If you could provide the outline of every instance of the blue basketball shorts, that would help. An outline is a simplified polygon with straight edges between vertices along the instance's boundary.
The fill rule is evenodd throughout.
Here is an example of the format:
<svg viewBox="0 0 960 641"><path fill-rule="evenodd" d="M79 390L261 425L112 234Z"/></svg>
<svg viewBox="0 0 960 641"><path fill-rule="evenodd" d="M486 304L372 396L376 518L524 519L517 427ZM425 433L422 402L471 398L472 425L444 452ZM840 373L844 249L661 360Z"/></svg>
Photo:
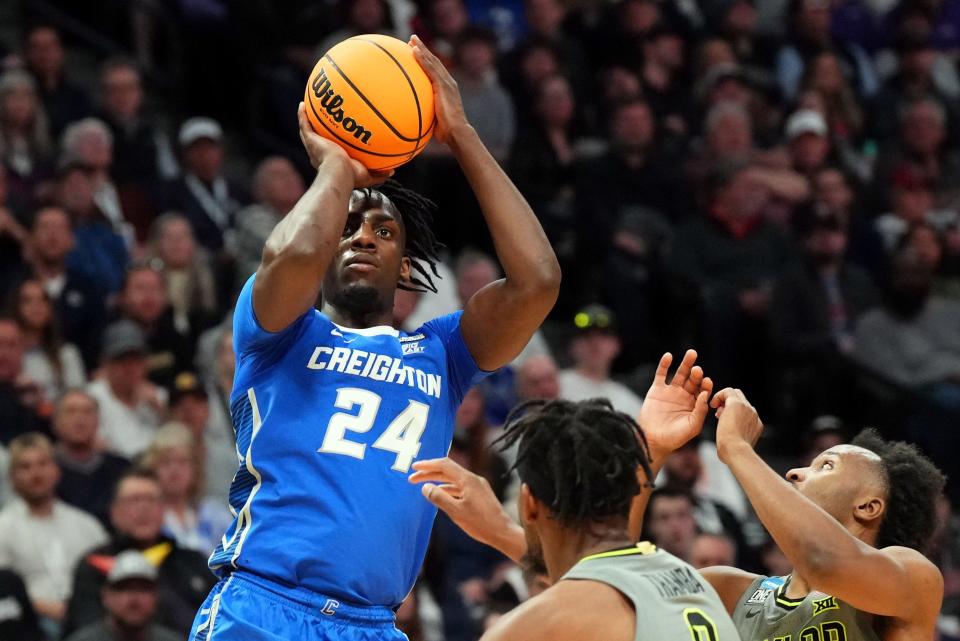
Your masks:
<svg viewBox="0 0 960 641"><path fill-rule="evenodd" d="M283 587L245 573L235 572L229 577L221 580L212 590L195 618L189 641L407 641L407 637L394 626L394 611L385 607L352 605L301 589Z"/></svg>

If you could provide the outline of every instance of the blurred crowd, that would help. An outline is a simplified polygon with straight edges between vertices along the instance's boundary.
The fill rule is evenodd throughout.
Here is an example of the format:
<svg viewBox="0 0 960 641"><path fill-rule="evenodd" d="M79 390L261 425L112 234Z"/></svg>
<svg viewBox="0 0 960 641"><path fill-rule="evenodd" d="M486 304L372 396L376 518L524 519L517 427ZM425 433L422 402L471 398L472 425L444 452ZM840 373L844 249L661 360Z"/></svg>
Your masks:
<svg viewBox="0 0 960 641"><path fill-rule="evenodd" d="M16 4L0 39L0 569L0 639L182 638L213 582L205 561L231 519L226 499L237 461L229 410L233 368L231 309L238 290L257 267L265 238L312 180L294 118L311 68L325 49L354 34L419 35L454 71L470 121L535 210L563 265L561 300L520 358L469 394L459 410L451 457L486 477L508 505L517 489L506 471L512 454L488 449L511 406L524 399L609 397L617 408L636 416L660 354L695 346L716 384L743 388L768 424L761 450L783 470L869 426L919 444L951 477L932 556L946 575L942 638L960 637L960 516L950 508L960 497L960 25L960 0L292 0L279 3L215 0L37 0ZM697 566L727 564L772 574L789 573L789 563L767 537L709 438L707 433L668 460L646 518L649 539ZM473 641L493 620L544 587L543 577L525 574L490 549L473 542L441 514L420 585L397 613L400 624L413 641ZM395 323L406 330L454 309L501 273L478 207L450 152L434 143L395 177L440 204L435 230L447 247L438 294L397 293Z"/></svg>

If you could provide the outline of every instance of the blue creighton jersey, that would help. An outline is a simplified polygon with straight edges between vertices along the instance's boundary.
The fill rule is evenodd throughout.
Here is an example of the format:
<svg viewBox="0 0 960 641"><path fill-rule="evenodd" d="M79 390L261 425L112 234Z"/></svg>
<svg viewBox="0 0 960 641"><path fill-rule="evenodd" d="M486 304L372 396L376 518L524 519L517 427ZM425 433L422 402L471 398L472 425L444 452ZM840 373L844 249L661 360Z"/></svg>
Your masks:
<svg viewBox="0 0 960 641"><path fill-rule="evenodd" d="M210 559L210 567L221 577L239 569L288 586L297 586L357 604L387 606L399 605L411 588L422 564L436 510L407 479L413 460L446 456L451 444L455 411L469 388L484 377L462 339L459 312L430 321L410 335L387 327L352 329L337 326L318 310L310 310L282 332L270 333L259 325L252 306L253 276L239 295L234 318L234 344L237 360L231 407L241 465L230 489L230 503L236 517Z"/></svg>

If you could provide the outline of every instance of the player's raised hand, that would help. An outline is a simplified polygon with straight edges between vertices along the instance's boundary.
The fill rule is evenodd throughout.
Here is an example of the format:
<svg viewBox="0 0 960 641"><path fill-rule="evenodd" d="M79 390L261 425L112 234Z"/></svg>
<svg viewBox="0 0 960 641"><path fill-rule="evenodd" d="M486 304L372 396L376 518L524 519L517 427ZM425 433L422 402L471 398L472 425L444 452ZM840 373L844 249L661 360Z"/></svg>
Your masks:
<svg viewBox="0 0 960 641"><path fill-rule="evenodd" d="M345 163L349 166L353 174L354 188L361 188L380 184L392 175L394 171L382 172L371 172L360 162L350 157L341 146L316 133L311 126L306 116L305 105L301 102L298 109L298 117L300 137L312 165L317 170L325 160L332 159Z"/></svg>
<svg viewBox="0 0 960 641"><path fill-rule="evenodd" d="M466 117L457 83L450 73L443 64L425 45L418 36L413 35L409 42L415 57L430 79L433 87L436 118L436 123L433 138L442 143L449 143L453 132L462 127L470 126Z"/></svg>
<svg viewBox="0 0 960 641"><path fill-rule="evenodd" d="M702 368L696 364L697 352L691 349L687 351L669 383L667 377L673 358L671 353L665 353L659 362L653 383L645 396L638 421L643 429L651 450L652 457L656 460L679 448L700 432L709 409L708 401L713 388L712 380L704 375Z"/></svg>
<svg viewBox="0 0 960 641"><path fill-rule="evenodd" d="M746 398L741 390L732 388L725 388L716 394L710 404L716 411L718 422L716 439L719 458L726 463L737 447L746 446L751 448L755 445L763 430L763 425L756 410Z"/></svg>
<svg viewBox="0 0 960 641"><path fill-rule="evenodd" d="M448 458L417 461L413 463L414 472L409 478L410 483L424 483L421 489L424 497L444 512L465 532L474 539L497 549L511 558L519 559L526 550L522 532L517 536L519 528L504 510L485 478L471 472Z"/></svg>

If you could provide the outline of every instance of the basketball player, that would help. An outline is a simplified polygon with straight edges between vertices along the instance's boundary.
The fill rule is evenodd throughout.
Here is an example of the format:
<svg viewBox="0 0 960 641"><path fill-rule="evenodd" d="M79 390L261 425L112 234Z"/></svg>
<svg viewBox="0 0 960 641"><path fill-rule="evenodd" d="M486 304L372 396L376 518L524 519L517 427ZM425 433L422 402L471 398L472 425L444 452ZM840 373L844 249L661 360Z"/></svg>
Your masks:
<svg viewBox="0 0 960 641"><path fill-rule="evenodd" d="M710 401L720 417L717 436L719 454L738 479L761 520L796 570L788 577L762 577L733 568L706 568L700 572L718 592L744 641L871 641L932 640L943 594L943 579L936 567L921 554L934 530L934 504L945 482L941 472L913 447L904 443L884 441L873 431L865 431L850 445L835 446L820 454L807 468L791 470L784 481L752 450L762 428L758 415L739 390L724 389ZM412 481L437 480L446 486L425 485L424 493L470 534L520 561L527 547L483 483L448 460L418 462ZM702 420L663 422L645 420L642 413L640 421L649 442L652 475L656 476L666 456L701 431ZM634 501L630 526L631 536L638 537L649 492L644 492ZM662 385L670 360L667 354L659 365L653 389Z"/></svg>
<svg viewBox="0 0 960 641"><path fill-rule="evenodd" d="M211 557L209 566L222 578L198 613L190 637L196 641L337 640L353 641L406 639L394 626L394 610L410 591L422 562L436 511L405 478L415 458L444 456L451 445L454 413L466 391L486 373L507 364L520 352L556 301L560 278L558 263L534 214L466 121L456 83L437 59L415 40L413 50L434 85L437 119L434 138L450 147L477 196L507 277L478 291L460 312L434 319L410 335L390 328L395 288L432 289L438 246L429 226L431 203L391 182L373 188L387 176L371 174L338 146L311 132L300 104L300 135L317 174L308 191L268 237L260 266L239 295L234 318L234 344L237 362L231 405L241 463L229 495L236 517Z"/></svg>
<svg viewBox="0 0 960 641"><path fill-rule="evenodd" d="M628 530L630 506L641 486L637 468L650 475L646 443L642 432L631 417L615 411L605 398L586 401L530 401L515 408L502 439L504 447L520 443L515 467L522 482L517 506L527 545L527 557L534 564L544 564L553 586L501 618L483 638L487 641L514 639L553 641L600 639L607 641L660 641L670 639L737 640L736 630L715 590L687 563L647 542L635 543Z"/></svg>

